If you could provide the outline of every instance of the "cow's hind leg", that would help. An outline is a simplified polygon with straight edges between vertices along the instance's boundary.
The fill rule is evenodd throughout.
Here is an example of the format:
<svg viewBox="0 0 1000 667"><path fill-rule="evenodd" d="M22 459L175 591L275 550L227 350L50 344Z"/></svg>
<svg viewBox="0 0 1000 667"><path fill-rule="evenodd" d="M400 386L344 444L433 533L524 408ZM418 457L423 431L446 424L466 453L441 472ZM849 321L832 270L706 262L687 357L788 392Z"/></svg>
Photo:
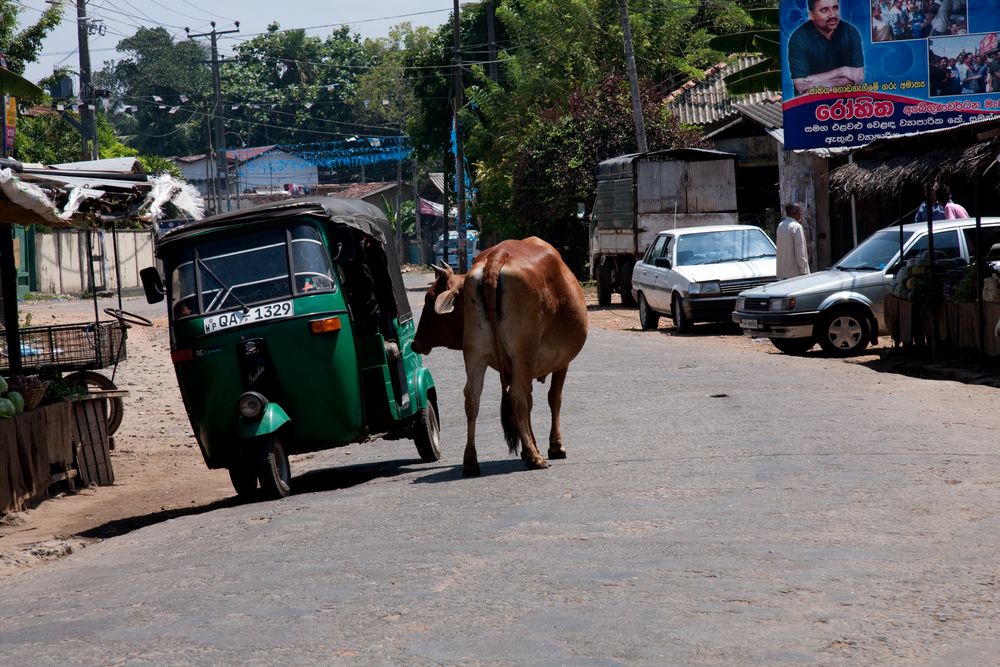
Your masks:
<svg viewBox="0 0 1000 667"><path fill-rule="evenodd" d="M466 358L466 370L467 378L464 390L465 404L465 410L467 418L467 441L463 461L463 476L480 476L480 470L475 443L476 422L478 415L486 368L485 362Z"/></svg>
<svg viewBox="0 0 1000 667"><path fill-rule="evenodd" d="M528 376L522 377L515 372L510 391L511 406L519 434L522 448L521 456L529 469L542 469L547 468L548 464L538 451L532 431L530 421L530 416L532 405L532 378Z"/></svg>
<svg viewBox="0 0 1000 667"><path fill-rule="evenodd" d="M556 459L566 459L566 453L565 446L562 438L560 418L563 388L568 369L568 367L552 373L551 383L548 393L548 402L551 414L551 426L549 440L548 458L551 460Z"/></svg>

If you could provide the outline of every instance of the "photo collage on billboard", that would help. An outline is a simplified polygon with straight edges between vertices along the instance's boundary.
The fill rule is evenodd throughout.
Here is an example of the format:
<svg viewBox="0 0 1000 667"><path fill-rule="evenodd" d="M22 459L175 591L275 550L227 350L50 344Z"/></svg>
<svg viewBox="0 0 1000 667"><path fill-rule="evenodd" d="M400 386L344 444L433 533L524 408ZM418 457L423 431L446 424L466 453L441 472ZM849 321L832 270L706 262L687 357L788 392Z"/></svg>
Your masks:
<svg viewBox="0 0 1000 667"><path fill-rule="evenodd" d="M939 129L989 117L1000 117L1000 0L781 0L782 94L786 149L850 147L863 145L884 136Z"/></svg>

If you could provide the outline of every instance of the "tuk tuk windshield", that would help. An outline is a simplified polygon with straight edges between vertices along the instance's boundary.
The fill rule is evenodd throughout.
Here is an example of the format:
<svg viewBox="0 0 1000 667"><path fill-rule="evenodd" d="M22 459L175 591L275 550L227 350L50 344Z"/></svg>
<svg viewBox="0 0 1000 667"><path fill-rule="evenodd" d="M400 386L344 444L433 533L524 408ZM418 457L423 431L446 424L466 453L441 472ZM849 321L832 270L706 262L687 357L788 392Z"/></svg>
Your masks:
<svg viewBox="0 0 1000 667"><path fill-rule="evenodd" d="M171 272L171 307L176 318L209 313L283 299L296 295L336 290L330 259L318 229L312 224L300 222L281 227L254 231L236 236L206 240L183 250Z"/></svg>

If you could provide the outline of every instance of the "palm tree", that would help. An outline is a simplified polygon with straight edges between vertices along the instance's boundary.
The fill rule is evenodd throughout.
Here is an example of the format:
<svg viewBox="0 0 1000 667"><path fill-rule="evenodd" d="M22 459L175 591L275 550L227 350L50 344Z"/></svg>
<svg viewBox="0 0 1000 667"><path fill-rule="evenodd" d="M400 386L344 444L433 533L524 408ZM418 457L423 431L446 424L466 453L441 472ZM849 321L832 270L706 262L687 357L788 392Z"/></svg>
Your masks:
<svg viewBox="0 0 1000 667"><path fill-rule="evenodd" d="M744 95L760 92L781 92L780 24L778 7L766 7L747 10L752 23L748 31L717 36L710 41L711 48L732 54L743 53L760 55L763 59L751 66L729 75L724 80L729 93L736 95Z"/></svg>

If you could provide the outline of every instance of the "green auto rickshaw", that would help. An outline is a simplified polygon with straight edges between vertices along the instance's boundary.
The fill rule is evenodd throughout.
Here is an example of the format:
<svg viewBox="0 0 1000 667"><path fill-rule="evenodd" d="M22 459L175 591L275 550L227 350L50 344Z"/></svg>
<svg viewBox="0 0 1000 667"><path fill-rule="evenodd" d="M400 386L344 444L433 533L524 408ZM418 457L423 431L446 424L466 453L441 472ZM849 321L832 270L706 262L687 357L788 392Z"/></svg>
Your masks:
<svg viewBox="0 0 1000 667"><path fill-rule="evenodd" d="M282 498L290 492L289 456L381 438L414 440L420 459L430 463L440 458L437 394L430 372L410 347L415 329L388 221L380 209L360 200L325 197L264 205L215 216L169 231L157 242L156 257L162 261L164 281L154 266L140 272L149 302L168 301L171 355L186 411L208 467L228 469L235 490L241 498L256 495L258 483L266 498Z"/></svg>

